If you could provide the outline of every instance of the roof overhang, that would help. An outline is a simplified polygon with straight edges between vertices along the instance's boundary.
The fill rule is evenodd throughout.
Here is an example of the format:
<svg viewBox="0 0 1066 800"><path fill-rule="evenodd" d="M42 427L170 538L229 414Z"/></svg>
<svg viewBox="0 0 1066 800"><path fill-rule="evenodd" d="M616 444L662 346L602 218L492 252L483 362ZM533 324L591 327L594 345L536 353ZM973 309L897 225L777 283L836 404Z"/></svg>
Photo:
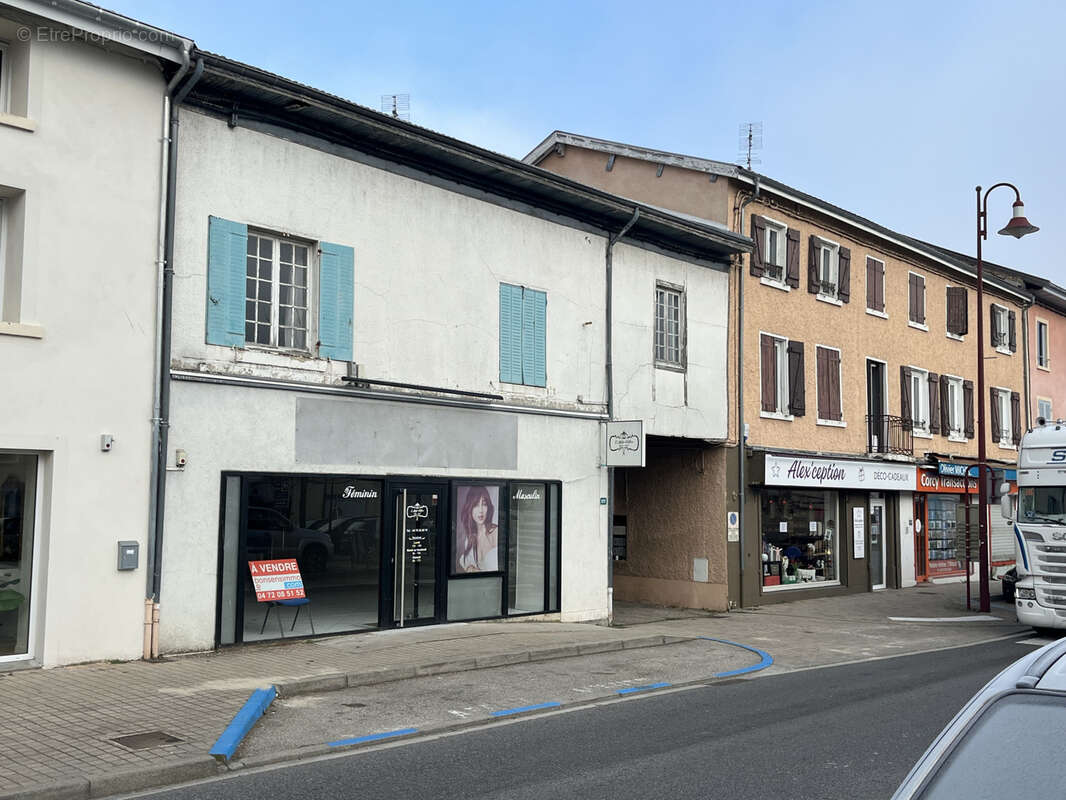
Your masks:
<svg viewBox="0 0 1066 800"><path fill-rule="evenodd" d="M735 254L752 250L751 240L714 223L680 215L603 192L511 158L387 115L325 92L215 54L198 52L205 65L203 74L185 103L219 115L275 126L344 147L427 174L566 217L609 234L625 228L639 207L639 218L626 235L626 241L641 242L701 260L721 262Z"/></svg>

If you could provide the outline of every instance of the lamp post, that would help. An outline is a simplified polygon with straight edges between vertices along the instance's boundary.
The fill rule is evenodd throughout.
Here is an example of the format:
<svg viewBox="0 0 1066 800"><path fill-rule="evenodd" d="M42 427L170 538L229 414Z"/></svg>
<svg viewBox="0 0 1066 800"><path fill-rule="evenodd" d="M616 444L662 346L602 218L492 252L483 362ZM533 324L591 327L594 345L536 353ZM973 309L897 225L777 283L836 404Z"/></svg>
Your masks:
<svg viewBox="0 0 1066 800"><path fill-rule="evenodd" d="M997 233L1018 238L1040 230L1027 221L1018 189L1010 183L1002 182L992 186L982 194L982 186L976 186L977 202L977 329L978 344L977 387L978 403L977 407L978 447L979 517L979 570L980 612L990 612L989 571L989 549L987 525L988 491L986 453L984 355L984 327L982 241L987 239L987 199L991 191L1003 185L1014 190L1016 196L1011 220Z"/></svg>

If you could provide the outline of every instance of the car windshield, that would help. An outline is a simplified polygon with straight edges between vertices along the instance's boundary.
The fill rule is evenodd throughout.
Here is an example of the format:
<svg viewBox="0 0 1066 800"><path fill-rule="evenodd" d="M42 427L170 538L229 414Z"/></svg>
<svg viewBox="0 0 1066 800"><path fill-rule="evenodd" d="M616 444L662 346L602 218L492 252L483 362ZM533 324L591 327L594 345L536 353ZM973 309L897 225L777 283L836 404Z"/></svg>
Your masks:
<svg viewBox="0 0 1066 800"><path fill-rule="evenodd" d="M956 800L963 797L1046 797L1048 788L1062 783L1062 741L1066 731L1066 702L1060 694L1012 693L997 700L985 710L951 752L919 796L923 800Z"/></svg>
<svg viewBox="0 0 1066 800"><path fill-rule="evenodd" d="M1022 520L1028 520L1061 524L1066 524L1066 486L1030 486L1020 488L1020 516Z"/></svg>

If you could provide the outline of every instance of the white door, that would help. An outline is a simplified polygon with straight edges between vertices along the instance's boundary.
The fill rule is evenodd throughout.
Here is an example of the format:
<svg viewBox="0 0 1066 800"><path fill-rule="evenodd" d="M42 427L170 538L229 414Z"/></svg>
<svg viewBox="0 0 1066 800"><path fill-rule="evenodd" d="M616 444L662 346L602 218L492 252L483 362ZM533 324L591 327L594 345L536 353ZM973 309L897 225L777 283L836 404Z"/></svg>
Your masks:
<svg viewBox="0 0 1066 800"><path fill-rule="evenodd" d="M871 577L871 585L873 589L884 589L886 585L885 570L885 541L886 537L885 514L885 502L883 498L870 500L870 548L869 561Z"/></svg>

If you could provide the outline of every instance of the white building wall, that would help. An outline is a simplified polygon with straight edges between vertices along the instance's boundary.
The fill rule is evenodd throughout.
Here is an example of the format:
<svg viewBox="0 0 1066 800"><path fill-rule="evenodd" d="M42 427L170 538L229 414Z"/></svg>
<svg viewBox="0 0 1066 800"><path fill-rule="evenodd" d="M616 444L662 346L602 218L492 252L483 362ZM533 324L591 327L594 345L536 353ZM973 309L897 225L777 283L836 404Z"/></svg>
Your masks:
<svg viewBox="0 0 1066 800"><path fill-rule="evenodd" d="M899 497L899 525L901 580L902 588L916 586L914 511L913 492L900 492Z"/></svg>
<svg viewBox="0 0 1066 800"><path fill-rule="evenodd" d="M727 376L728 272L698 265L622 243L614 248L614 365L616 418L645 420L645 434L724 441L728 431ZM654 356L655 290L658 281L683 287L686 310L686 370L656 369Z"/></svg>
<svg viewBox="0 0 1066 800"><path fill-rule="evenodd" d="M21 191L25 222L5 232L22 240L19 326L0 326L0 449L23 449L41 453L42 507L37 509L36 535L40 551L32 600L40 634L35 655L47 665L105 658L136 658L141 650L148 514L153 352L163 83L158 67L78 41L35 40L29 43L28 118L35 123L34 131L0 123L0 186ZM141 568L127 573L116 571L118 540L134 540L141 544ZM100 434L114 435L114 450L101 453Z"/></svg>

